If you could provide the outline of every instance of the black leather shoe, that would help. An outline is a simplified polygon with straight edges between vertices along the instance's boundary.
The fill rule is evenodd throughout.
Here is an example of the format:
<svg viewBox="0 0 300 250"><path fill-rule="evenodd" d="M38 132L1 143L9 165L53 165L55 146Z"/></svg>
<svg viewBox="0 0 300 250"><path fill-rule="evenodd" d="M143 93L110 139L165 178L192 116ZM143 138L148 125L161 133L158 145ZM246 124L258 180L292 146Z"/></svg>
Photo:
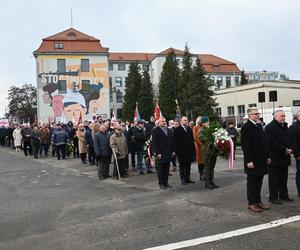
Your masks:
<svg viewBox="0 0 300 250"><path fill-rule="evenodd" d="M292 198L288 197L282 198L280 197L281 200L289 202L293 202L294 200Z"/></svg>
<svg viewBox="0 0 300 250"><path fill-rule="evenodd" d="M283 203L279 200L269 200L269 202L274 204L276 205L280 205Z"/></svg>
<svg viewBox="0 0 300 250"><path fill-rule="evenodd" d="M189 183L195 184L195 181L189 180L186 182Z"/></svg>
<svg viewBox="0 0 300 250"><path fill-rule="evenodd" d="M187 182L186 181L182 181L181 184L183 185L187 185Z"/></svg>
<svg viewBox="0 0 300 250"><path fill-rule="evenodd" d="M211 183L206 183L205 186L205 188L213 190L211 189L214 189L213 185L209 184Z"/></svg>
<svg viewBox="0 0 300 250"><path fill-rule="evenodd" d="M166 189L168 187L164 185L160 185L161 190L162 189Z"/></svg>
<svg viewBox="0 0 300 250"><path fill-rule="evenodd" d="M215 188L219 188L218 184L217 186L214 182L210 184Z"/></svg>
<svg viewBox="0 0 300 250"><path fill-rule="evenodd" d="M167 184L166 187L168 188L172 188L174 187L169 184Z"/></svg>

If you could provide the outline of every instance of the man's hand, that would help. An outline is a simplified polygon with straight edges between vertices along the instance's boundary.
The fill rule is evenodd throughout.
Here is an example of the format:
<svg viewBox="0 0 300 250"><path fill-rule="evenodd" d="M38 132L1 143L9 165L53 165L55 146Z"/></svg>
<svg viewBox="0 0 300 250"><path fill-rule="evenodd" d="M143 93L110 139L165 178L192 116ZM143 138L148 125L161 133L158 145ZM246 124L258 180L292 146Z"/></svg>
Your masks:
<svg viewBox="0 0 300 250"><path fill-rule="evenodd" d="M174 151L172 154L172 156L173 158L176 154Z"/></svg>
<svg viewBox="0 0 300 250"><path fill-rule="evenodd" d="M268 157L267 162L268 165L271 164L271 158L269 158Z"/></svg>
<svg viewBox="0 0 300 250"><path fill-rule="evenodd" d="M253 169L254 167L254 166L253 162L249 162L248 164L247 162L247 166L249 169Z"/></svg>
<svg viewBox="0 0 300 250"><path fill-rule="evenodd" d="M158 154L157 157L159 160L163 157L162 156L161 154Z"/></svg>

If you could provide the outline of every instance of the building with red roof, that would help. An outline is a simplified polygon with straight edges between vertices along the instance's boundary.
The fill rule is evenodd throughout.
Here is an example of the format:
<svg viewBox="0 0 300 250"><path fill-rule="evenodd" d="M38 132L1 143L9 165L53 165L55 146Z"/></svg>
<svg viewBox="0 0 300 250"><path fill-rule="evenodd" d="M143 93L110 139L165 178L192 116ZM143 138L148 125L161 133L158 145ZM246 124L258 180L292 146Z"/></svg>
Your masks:
<svg viewBox="0 0 300 250"><path fill-rule="evenodd" d="M89 119L96 115L109 118L113 107L118 115L116 116L121 117L122 105L125 86L125 79L131 62L138 62L142 70L148 70L152 81L153 85L158 85L160 76L167 54L174 49L179 66L185 52L179 49L169 48L158 53L116 52L109 52L108 48L102 46L100 40L89 35L83 33L73 28L71 28L43 39L41 44L38 49L33 52L37 62L38 111L38 119L44 121L57 120L63 117L67 120L78 120L80 116L85 119ZM240 70L235 63L210 54L192 54L194 61L199 57L208 76L215 84L215 89L221 89L227 87L238 85L240 81Z"/></svg>

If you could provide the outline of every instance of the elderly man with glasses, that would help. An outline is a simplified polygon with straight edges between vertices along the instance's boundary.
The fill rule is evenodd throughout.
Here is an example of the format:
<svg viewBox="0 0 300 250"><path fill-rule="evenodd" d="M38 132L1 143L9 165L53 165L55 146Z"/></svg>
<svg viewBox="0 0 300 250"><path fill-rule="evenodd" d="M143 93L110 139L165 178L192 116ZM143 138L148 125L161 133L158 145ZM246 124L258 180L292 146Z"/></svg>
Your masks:
<svg viewBox="0 0 300 250"><path fill-rule="evenodd" d="M241 142L242 148L244 155L244 168L247 175L247 189L248 207L251 211L256 212L262 212L263 209L268 210L269 206L263 203L261 199L261 189L263 181L264 176L267 172L267 164L271 163L268 150L267 143L263 129L261 125L258 121L260 115L257 108L249 108L247 111L248 116L248 120L243 126L241 130Z"/></svg>

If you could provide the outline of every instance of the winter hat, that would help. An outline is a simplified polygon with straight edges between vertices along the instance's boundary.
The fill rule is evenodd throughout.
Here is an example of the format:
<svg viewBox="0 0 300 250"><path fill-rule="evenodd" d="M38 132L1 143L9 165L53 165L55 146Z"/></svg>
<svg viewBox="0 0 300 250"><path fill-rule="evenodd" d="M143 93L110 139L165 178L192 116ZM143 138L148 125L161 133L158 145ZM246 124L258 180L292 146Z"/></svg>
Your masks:
<svg viewBox="0 0 300 250"><path fill-rule="evenodd" d="M207 116L202 116L201 119L201 123L207 123L209 120Z"/></svg>

